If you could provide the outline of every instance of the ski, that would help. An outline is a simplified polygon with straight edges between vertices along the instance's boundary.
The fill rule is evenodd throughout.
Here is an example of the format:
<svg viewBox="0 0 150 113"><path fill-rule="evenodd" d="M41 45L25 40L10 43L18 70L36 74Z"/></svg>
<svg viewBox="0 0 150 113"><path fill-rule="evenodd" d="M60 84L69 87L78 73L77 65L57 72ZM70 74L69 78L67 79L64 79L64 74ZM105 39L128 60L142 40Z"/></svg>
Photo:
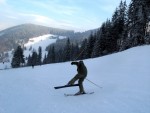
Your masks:
<svg viewBox="0 0 150 113"><path fill-rule="evenodd" d="M87 93L79 94L65 94L63 95L67 97L68 96L77 96L89 94L87 95L95 93L93 92L85 92Z"/></svg>
<svg viewBox="0 0 150 113"><path fill-rule="evenodd" d="M75 84L71 85L67 85L54 87L54 89L57 89L69 87L79 86L79 84Z"/></svg>

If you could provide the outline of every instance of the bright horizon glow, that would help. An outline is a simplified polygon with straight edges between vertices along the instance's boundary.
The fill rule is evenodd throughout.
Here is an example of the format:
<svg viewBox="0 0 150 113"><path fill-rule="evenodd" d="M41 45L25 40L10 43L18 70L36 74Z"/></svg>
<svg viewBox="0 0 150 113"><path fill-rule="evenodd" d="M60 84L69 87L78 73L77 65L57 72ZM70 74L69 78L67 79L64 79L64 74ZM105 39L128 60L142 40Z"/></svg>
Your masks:
<svg viewBox="0 0 150 113"><path fill-rule="evenodd" d="M14 26L22 24L29 23L47 26L50 27L65 29L77 31L83 31L93 29L100 27L101 23L106 21L107 18L111 18L112 15L116 8L117 7L118 7L121 0L96 0L92 1L84 0L38 0L0 0L0 30L1 30ZM130 0L126 0L127 4L129 4Z"/></svg>

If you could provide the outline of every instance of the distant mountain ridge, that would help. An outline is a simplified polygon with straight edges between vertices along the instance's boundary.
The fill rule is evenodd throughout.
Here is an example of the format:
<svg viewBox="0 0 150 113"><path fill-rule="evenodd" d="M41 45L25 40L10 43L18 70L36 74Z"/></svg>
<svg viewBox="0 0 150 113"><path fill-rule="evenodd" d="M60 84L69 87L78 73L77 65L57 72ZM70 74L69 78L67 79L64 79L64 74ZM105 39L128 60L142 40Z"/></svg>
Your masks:
<svg viewBox="0 0 150 113"><path fill-rule="evenodd" d="M46 34L50 34L57 35L66 36L73 39L73 38L77 38L74 40L80 40L80 39L88 37L92 31L93 30L86 31L82 33L80 32L75 33L73 30L67 30L55 28L43 26L42 25L28 24L22 24L20 25L8 28L4 30L0 31L0 53L2 53L2 52L10 50L17 47L18 45L18 43L26 43L29 39L29 38L41 36Z"/></svg>
<svg viewBox="0 0 150 113"><path fill-rule="evenodd" d="M56 28L49 27L40 25L32 24L22 24L20 25L8 28L4 30L0 31L0 34L3 34L1 35L0 36L0 37L2 36L13 32L14 34L18 34L16 32L22 33L25 32L25 33L28 32L28 33L33 32L32 34L33 36L33 33L39 33L39 35L41 35L47 33L45 34L53 33L51 34L61 35L72 34L75 32L72 30L67 30Z"/></svg>
<svg viewBox="0 0 150 113"><path fill-rule="evenodd" d="M0 53L5 51L10 50L16 47L18 41L22 41L27 42L29 38L34 37L40 36L43 35L48 34L63 35L63 36L68 35L74 34L74 31L70 30L66 30L54 28L42 26L41 25L29 24L24 24L16 26L0 31Z"/></svg>
<svg viewBox="0 0 150 113"><path fill-rule="evenodd" d="M70 38L72 42L77 43L81 43L82 40L86 38L88 38L91 33L92 32L97 30L97 29L85 31L86 32L75 32L72 30L67 30L55 28L43 26L42 25L28 24L22 24L20 25L8 28L4 30L0 31L0 62L4 61L2 60L8 57L8 55L7 51L9 51L13 49L16 49L18 45L22 45L28 42L29 39L35 37L41 36L49 34L60 36L70 37L68 38ZM66 44L67 37L66 39L62 39L58 41L57 42L56 47L59 48L63 47L64 44Z"/></svg>

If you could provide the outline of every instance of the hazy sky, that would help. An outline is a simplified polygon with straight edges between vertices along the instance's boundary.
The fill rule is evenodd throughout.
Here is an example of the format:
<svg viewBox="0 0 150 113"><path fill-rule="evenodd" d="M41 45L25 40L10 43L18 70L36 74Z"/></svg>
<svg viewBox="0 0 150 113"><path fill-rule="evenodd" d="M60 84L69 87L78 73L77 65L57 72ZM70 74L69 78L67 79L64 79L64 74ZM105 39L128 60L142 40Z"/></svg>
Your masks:
<svg viewBox="0 0 150 113"><path fill-rule="evenodd" d="M30 23L59 28L68 29L78 31L83 31L100 27L101 23L104 22L107 18L111 18L112 15L115 10L115 9L119 4L121 0L0 0L0 30L13 26L26 23ZM127 4L129 4L131 0L126 0Z"/></svg>

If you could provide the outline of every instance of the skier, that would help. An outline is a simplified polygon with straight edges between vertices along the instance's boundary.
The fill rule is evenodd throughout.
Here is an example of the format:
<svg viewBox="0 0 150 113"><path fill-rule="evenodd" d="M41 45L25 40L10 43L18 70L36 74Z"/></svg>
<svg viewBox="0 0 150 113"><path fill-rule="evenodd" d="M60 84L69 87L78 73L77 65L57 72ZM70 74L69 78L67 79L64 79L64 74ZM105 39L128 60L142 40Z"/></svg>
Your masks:
<svg viewBox="0 0 150 113"><path fill-rule="evenodd" d="M68 83L68 85L73 85L74 84L76 80L78 80L79 88L79 92L78 92L74 95L85 94L85 92L83 86L83 82L87 75L87 69L83 62L84 61L80 61L78 62L72 62L71 65L76 65L77 67L77 72L78 72Z"/></svg>

